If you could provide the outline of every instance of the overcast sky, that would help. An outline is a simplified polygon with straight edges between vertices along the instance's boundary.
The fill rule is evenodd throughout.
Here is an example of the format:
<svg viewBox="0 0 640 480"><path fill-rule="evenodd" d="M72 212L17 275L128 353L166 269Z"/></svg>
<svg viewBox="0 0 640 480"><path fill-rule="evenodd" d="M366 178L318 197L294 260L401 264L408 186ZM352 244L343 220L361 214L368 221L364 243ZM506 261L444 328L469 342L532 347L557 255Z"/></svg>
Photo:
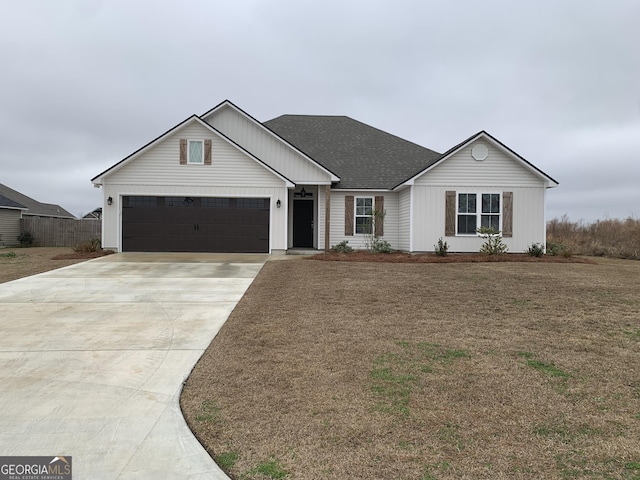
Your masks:
<svg viewBox="0 0 640 480"><path fill-rule="evenodd" d="M640 4L638 0L432 1L183 0L177 3L140 0L1 0L0 7L0 182L40 201L59 204L79 217L101 205L101 191L93 188L90 179L195 112L198 116L227 98L262 122L285 113L346 115L442 153L483 128L559 182L560 186L547 192L547 219L566 214L573 220L640 217Z"/></svg>

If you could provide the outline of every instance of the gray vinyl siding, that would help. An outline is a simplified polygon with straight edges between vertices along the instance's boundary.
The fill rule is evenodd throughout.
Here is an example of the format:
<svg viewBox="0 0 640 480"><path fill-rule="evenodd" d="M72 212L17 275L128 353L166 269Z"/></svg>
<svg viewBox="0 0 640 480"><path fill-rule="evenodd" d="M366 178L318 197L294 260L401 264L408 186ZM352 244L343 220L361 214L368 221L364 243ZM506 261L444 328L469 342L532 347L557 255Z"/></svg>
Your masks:
<svg viewBox="0 0 640 480"><path fill-rule="evenodd" d="M398 192L398 249L405 251L411 251L410 241L411 225L410 227L411 217L411 188L407 188Z"/></svg>
<svg viewBox="0 0 640 480"><path fill-rule="evenodd" d="M206 118L207 122L266 163L274 169L295 183L330 184L330 175L309 160L293 150L290 146L274 135L257 125L251 120L230 107L225 107Z"/></svg>
<svg viewBox="0 0 640 480"><path fill-rule="evenodd" d="M386 213L384 224L384 234L381 238L389 242L393 249L400 249L399 245L398 224L398 194L394 192L373 192L353 191L331 190L331 210L330 243L331 246L338 244L344 240L348 240L350 246L356 249L362 249L366 248L365 239L365 235L361 235L345 236L345 196L350 195L356 197L369 197L384 196L384 209Z"/></svg>
<svg viewBox="0 0 640 480"><path fill-rule="evenodd" d="M20 244L17 238L20 234L20 225L21 211L16 209L8 209L0 208L0 247L5 246L15 246Z"/></svg>
<svg viewBox="0 0 640 480"><path fill-rule="evenodd" d="M434 246L441 236L450 246L449 252L477 252L483 241L480 237L459 236L451 237L445 237L445 191L455 191L460 193L469 192L471 187L463 187L454 185L442 186L414 186L414 207L413 250L419 252L433 251ZM513 192L513 237L502 239L512 253L525 252L532 243L545 243L545 226L544 203L545 188L541 187L515 187L495 186L473 187L475 191L493 193Z"/></svg>
<svg viewBox="0 0 640 480"><path fill-rule="evenodd" d="M545 181L505 152L489 142L479 139L489 148L486 160L478 161L471 156L471 149L477 142L472 143L421 176L415 180L413 188L413 250L418 252L433 251L434 245L440 237L449 243L449 252L477 252L483 241L481 237L467 236L445 237L445 199L446 191L455 191L459 193L494 193L513 192L513 237L502 239L512 253L523 252L534 242L545 243Z"/></svg>
<svg viewBox="0 0 640 480"><path fill-rule="evenodd" d="M192 123L169 136L130 162L109 175L104 181L108 183L133 184L144 184L205 185L209 184L224 185L244 185L267 186L283 183L268 168L262 165L228 142L197 123ZM179 165L180 148L179 143L180 138L193 139L212 139L212 165Z"/></svg>
<svg viewBox="0 0 640 480"><path fill-rule="evenodd" d="M543 185L543 180L533 172L493 145L482 140L472 143L430 170L415 180L415 184L422 185L469 185L480 186L503 185L537 187ZM484 143L488 149L488 157L482 161L474 160L471 154L471 149L477 143Z"/></svg>

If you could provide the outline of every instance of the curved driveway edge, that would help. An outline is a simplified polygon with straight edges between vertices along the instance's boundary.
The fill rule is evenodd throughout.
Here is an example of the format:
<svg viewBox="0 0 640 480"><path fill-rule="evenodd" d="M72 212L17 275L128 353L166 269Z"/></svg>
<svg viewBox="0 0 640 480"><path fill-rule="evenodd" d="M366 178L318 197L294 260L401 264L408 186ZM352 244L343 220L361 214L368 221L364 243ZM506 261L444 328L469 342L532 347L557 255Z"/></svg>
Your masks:
<svg viewBox="0 0 640 480"><path fill-rule="evenodd" d="M267 259L268 255L179 254L116 254L0 285L0 456L73 456L73 478L112 479L227 479L226 475L215 464L187 427L179 407L179 396L183 383Z"/></svg>

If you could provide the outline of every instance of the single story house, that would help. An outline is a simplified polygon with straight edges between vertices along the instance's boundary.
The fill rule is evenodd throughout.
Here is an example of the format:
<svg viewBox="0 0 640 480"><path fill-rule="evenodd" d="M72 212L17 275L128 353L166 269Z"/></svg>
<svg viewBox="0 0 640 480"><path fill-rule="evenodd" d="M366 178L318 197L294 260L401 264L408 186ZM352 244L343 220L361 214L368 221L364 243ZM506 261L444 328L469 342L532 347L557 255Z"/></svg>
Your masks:
<svg viewBox="0 0 640 480"><path fill-rule="evenodd" d="M55 204L42 203L15 190L5 185L0 184L0 246L13 246L19 244L18 238L21 232L20 221L23 217L35 216L40 217L67 218L75 218L72 214L60 206Z"/></svg>
<svg viewBox="0 0 640 480"><path fill-rule="evenodd" d="M103 247L123 251L257 252L274 253L295 249L327 249L345 240L354 248L364 248L371 233L386 241L395 249L411 252L431 252L440 237L449 244L451 252L477 252L483 241L475 231L481 226L490 226L501 232L510 252L524 252L533 243L545 243L545 192L559 183L485 131L480 131L441 154L344 116L284 115L262 123L229 101L225 101L203 114L189 117L92 179L94 186L103 188ZM383 220L374 212L385 212Z"/></svg>

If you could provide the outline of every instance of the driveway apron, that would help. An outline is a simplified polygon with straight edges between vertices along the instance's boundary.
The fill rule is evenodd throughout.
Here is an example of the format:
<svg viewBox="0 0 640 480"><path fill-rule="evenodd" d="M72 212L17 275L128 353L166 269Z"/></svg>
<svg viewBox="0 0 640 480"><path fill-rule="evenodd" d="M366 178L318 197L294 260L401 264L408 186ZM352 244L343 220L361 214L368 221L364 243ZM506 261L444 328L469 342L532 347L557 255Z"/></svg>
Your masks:
<svg viewBox="0 0 640 480"><path fill-rule="evenodd" d="M179 407L179 397L183 383L267 259L266 255L178 254L116 254L0 285L0 456L72 456L74 479L227 479L186 426Z"/></svg>

